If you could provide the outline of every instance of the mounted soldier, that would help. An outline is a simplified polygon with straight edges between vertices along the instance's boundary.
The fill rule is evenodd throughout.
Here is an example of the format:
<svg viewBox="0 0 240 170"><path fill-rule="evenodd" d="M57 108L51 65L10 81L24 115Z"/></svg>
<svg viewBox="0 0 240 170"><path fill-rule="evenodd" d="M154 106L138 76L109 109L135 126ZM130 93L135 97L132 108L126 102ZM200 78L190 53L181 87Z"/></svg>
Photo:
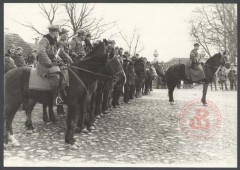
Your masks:
<svg viewBox="0 0 240 170"><path fill-rule="evenodd" d="M204 80L205 78L205 76L203 68L200 61L200 57L198 53L199 45L200 44L196 43L194 45L194 49L192 50L190 54L190 58L188 62L185 67L185 69L186 79L191 82L199 82Z"/></svg>
<svg viewBox="0 0 240 170"><path fill-rule="evenodd" d="M73 62L78 62L85 58L86 57L86 53L84 47L85 49L86 44L85 43L86 34L85 31L81 30L79 30L77 36L73 37L70 43L70 47L72 56L73 57L75 61Z"/></svg>
<svg viewBox="0 0 240 170"><path fill-rule="evenodd" d="M88 54L92 51L93 47L90 40L91 40L91 34L89 33L86 34L85 43L85 48L86 56Z"/></svg>
<svg viewBox="0 0 240 170"><path fill-rule="evenodd" d="M36 67L37 52L37 49L33 49L32 52L32 54L28 55L27 61L27 65L30 67Z"/></svg>
<svg viewBox="0 0 240 170"><path fill-rule="evenodd" d="M39 75L48 78L51 82L52 90L54 98L56 105L58 105L62 102L61 98L58 97L58 92L62 86L62 81L60 82L61 79L60 74L61 73L60 69L58 65L58 61L57 57L60 50L60 49L57 48L57 39L59 35L60 30L58 25L52 25L48 27L49 31L49 33L48 34L43 36L39 43L37 57L37 67L36 67L38 76Z"/></svg>

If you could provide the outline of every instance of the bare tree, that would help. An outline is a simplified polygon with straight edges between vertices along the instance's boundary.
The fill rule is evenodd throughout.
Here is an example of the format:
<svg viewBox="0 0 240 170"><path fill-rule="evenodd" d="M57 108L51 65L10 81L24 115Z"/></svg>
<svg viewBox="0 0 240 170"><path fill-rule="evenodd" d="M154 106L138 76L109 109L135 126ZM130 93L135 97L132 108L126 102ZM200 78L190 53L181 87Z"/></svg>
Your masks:
<svg viewBox="0 0 240 170"><path fill-rule="evenodd" d="M57 13L58 8L59 10L59 5L55 3L50 3L50 5L48 5L48 6L42 3L39 3L38 5L40 9L40 11L44 18L48 20L47 21L50 25L54 23ZM18 21L14 21L20 24L25 27L29 28L33 31L39 35L43 35L43 34L40 30L40 29L35 26L30 22L28 22L22 23Z"/></svg>
<svg viewBox="0 0 240 170"><path fill-rule="evenodd" d="M68 27L72 30L73 34L69 37L75 36L73 35L77 34L77 31L81 29L86 31L91 32L93 40L100 38L102 34L114 27L116 25L116 21L106 23L102 17L99 19L96 18L98 17L93 17L92 14L95 8L95 5L83 4L70 3L66 3L63 5L68 16L65 20L64 18L64 22L67 22L63 25Z"/></svg>
<svg viewBox="0 0 240 170"><path fill-rule="evenodd" d="M139 53L144 50L144 46L139 47L140 39L141 37L137 30L136 25L133 31L130 36L130 38L125 34L127 33L123 33L121 30L119 33L121 36L121 37L127 46L128 50L129 53L133 55L137 54L138 53Z"/></svg>
<svg viewBox="0 0 240 170"><path fill-rule="evenodd" d="M92 34L92 38L93 40L98 39L107 31L111 29L115 26L117 22L116 21L108 22L104 22L104 18L98 18L93 16L93 12L95 8L95 5L84 4L70 3L61 4L53 3L48 4L48 5L40 3L41 4L38 4L40 11L43 16L47 21L50 24L59 23L60 27L64 26L70 28L71 32L69 33L71 33L69 37L70 38L75 35L76 35L78 30L82 29L91 33ZM35 27L32 23L29 22L23 23L16 21L17 22L23 26L29 28L38 34L43 35L39 28ZM58 16L62 13L61 17Z"/></svg>
<svg viewBox="0 0 240 170"><path fill-rule="evenodd" d="M41 14L50 22L48 23L53 24L54 20L56 16L56 13L58 9L58 5L56 2L55 4L53 3L50 4L50 9L47 9L46 5L42 4L44 3L39 3L38 5L40 9L41 9L43 13Z"/></svg>
<svg viewBox="0 0 240 170"><path fill-rule="evenodd" d="M202 5L201 8L197 8L194 12L194 17L189 21L191 28L190 34L193 39L200 44L201 44L204 49L209 56L211 56L211 52L210 52L212 48L216 49L219 51L228 51L230 55L231 62L235 64L235 59L237 55L237 22L236 9L233 4L212 4L210 5Z"/></svg>

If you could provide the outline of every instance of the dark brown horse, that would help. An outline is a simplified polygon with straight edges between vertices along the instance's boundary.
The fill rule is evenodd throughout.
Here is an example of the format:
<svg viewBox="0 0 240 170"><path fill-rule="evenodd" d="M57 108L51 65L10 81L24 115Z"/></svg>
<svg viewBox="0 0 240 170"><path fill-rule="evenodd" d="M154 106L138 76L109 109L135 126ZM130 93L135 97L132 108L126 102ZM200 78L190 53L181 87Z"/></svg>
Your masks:
<svg viewBox="0 0 240 170"><path fill-rule="evenodd" d="M221 53L217 53L206 61L204 68L205 78L203 86L203 93L201 101L204 105L207 105L206 98L207 91L209 83L211 83L213 80L214 75L220 65L225 66L228 70L230 67L230 65L226 57L224 57ZM174 104L173 93L174 89L177 85L180 80L185 80L185 65L183 64L175 64L168 69L166 73L166 77L168 90L169 100L170 104Z"/></svg>
<svg viewBox="0 0 240 170"><path fill-rule="evenodd" d="M122 71L120 65L122 65L118 61L116 57L108 58L108 54L106 51L106 47L105 43L100 43L99 48L94 53L93 51L87 55L93 56L78 63L73 64L69 73L69 84L68 107L68 112L66 122L67 128L65 137L65 141L67 144L71 144L71 148L76 149L75 141L73 137L74 133L75 120L78 120L77 124L81 131L86 126L91 127L94 121L94 98L95 92L97 88L97 82L99 77L103 77L110 78ZM114 62L115 67L112 66Z"/></svg>

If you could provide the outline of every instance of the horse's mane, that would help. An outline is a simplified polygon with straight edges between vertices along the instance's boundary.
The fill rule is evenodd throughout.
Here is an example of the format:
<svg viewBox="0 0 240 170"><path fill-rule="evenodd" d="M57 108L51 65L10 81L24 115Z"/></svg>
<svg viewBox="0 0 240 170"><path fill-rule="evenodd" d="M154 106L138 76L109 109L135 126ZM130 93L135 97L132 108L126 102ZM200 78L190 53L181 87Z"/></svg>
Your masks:
<svg viewBox="0 0 240 170"><path fill-rule="evenodd" d="M221 61L218 59L221 59L221 53L218 53L209 58L206 62L206 64L210 64L208 65L212 64L210 65L215 64L216 64L217 61Z"/></svg>
<svg viewBox="0 0 240 170"><path fill-rule="evenodd" d="M72 64L77 67L84 68L88 70L95 71L93 72L98 72L104 69L103 68L103 67L105 64L106 63L108 54L106 52L106 47L104 43L102 42L101 42L87 55L85 59L77 63Z"/></svg>

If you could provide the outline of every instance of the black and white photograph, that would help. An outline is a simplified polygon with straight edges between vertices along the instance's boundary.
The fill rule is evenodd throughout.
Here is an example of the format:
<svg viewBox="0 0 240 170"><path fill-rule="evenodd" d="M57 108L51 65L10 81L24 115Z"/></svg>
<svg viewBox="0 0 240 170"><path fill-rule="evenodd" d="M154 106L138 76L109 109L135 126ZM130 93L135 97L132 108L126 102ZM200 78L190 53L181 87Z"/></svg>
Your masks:
<svg viewBox="0 0 240 170"><path fill-rule="evenodd" d="M49 3L4 3L3 30L4 60L3 85L4 89L3 112L3 167L197 167L237 168L237 88L238 25L237 18L237 3L100 3Z"/></svg>

